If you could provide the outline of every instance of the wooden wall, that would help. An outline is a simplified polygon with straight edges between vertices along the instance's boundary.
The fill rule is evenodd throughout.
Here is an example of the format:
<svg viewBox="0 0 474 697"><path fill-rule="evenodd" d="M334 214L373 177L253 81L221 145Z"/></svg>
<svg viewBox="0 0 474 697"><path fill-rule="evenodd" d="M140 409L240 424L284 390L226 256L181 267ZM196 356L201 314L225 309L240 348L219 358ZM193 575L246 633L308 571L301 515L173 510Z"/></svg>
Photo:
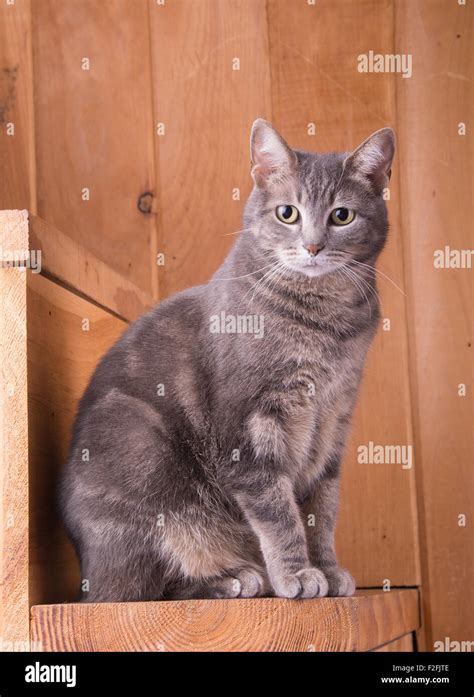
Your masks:
<svg viewBox="0 0 474 697"><path fill-rule="evenodd" d="M252 121L259 115L271 116L271 83L265 0L233 0L227 1L201 0L197 3L172 2L165 6L150 2L150 18L154 93L153 98L154 123L164 125L165 134L154 139L159 180L159 248L165 255L166 263L160 270L161 295L168 295L190 285L206 281L220 263L235 239L232 234L241 228L242 203L250 192L249 161L249 131Z"/></svg>
<svg viewBox="0 0 474 697"><path fill-rule="evenodd" d="M457 137L457 122L468 121L468 32L473 10L450 0L336 0L218 0L76 0L19 0L0 8L0 154L9 176L0 178L0 208L30 208L70 239L70 251L82 247L100 265L110 267L117 288L123 278L125 291L94 299L129 319L154 300L207 279L223 259L239 229L243 202L250 189L248 140L251 123L259 115L273 121L293 146L315 150L350 149L376 129L389 124L398 131L399 145L390 192L391 236L378 266L401 290L384 277L380 281L384 317L391 329L379 332L372 350L346 458L338 542L341 559L355 574L360 586L423 586L429 649L438 638L468 639L468 617L457 609L465 597L464 586L468 577L469 525L459 527L457 515L473 511L467 484L472 447L466 435L470 424L469 397L457 397L457 384L468 381L469 270L432 270L432 249L449 243L466 248L470 229L468 192L469 136ZM416 446L415 467L357 463L357 447L368 443ZM409 80L392 73L358 73L357 56L366 52L412 54L414 74ZM6 135L9 122L15 123L15 136ZM81 257L82 272L87 275L87 258ZM164 254L165 265L157 265L157 253ZM315 124L316 135L309 135L308 124Z"/></svg>
<svg viewBox="0 0 474 697"><path fill-rule="evenodd" d="M2 170L0 178L0 209L16 209L27 208L34 212L36 208L36 173L34 135L34 114L33 103L31 11L30 0L19 0L13 5L7 5L4 1L0 6L0 161Z"/></svg>
<svg viewBox="0 0 474 697"><path fill-rule="evenodd" d="M412 79L397 82L399 149L402 178L402 220L410 318L410 366L414 398L421 542L427 648L447 637L455 641L472 641L474 622L474 550L472 526L474 514L472 370L472 334L473 300L472 268L435 268L434 255L438 249L468 250L473 248L473 225L470 214L473 197L473 154L472 137L473 115L472 73L473 17L472 2L466 5L438 0L419 3L405 0L396 4L397 52L413 53L414 71ZM467 125L467 135L459 135L461 122Z"/></svg>

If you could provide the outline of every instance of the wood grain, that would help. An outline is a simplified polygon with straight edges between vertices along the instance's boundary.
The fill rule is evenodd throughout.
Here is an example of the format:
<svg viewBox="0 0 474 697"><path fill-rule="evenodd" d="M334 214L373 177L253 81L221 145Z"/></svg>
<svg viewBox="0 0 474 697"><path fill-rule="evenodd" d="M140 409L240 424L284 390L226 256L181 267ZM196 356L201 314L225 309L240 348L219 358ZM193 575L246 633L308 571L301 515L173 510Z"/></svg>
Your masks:
<svg viewBox="0 0 474 697"><path fill-rule="evenodd" d="M27 292L29 453L30 469L30 562L29 569L31 602L59 602L76 598L79 588L78 562L57 516L55 495L58 473L67 456L72 424L78 402L98 361L125 329L126 324L102 309L42 276L29 274ZM89 330L83 331L83 320L89 320Z"/></svg>
<svg viewBox="0 0 474 697"><path fill-rule="evenodd" d="M30 0L17 0L12 6L3 1L0 5L0 161L2 165L2 176L0 176L0 209L36 209L36 175L34 159L34 147L33 86L31 46L31 15ZM15 132L9 133L12 126Z"/></svg>
<svg viewBox="0 0 474 697"><path fill-rule="evenodd" d="M42 0L33 4L33 38L38 196L38 214L143 290L157 297L155 245L156 229L154 213L142 213L136 206L140 195L154 190L153 132L151 114L151 84L147 6L145 1L111 0ZM90 192L90 201L82 200L82 192L87 187ZM83 58L90 61L89 70L83 70Z"/></svg>
<svg viewBox="0 0 474 697"><path fill-rule="evenodd" d="M166 134L156 137L156 160L160 184L159 207L159 251L165 254L165 265L160 267L160 296L164 297L183 288L206 281L221 263L235 238L231 233L241 229L242 204L250 190L249 134L252 122L257 116L271 118L270 87L265 0L201 0L197 2L178 0L161 5L149 0L154 89L154 122L164 124ZM233 70L233 59L240 59L240 70ZM233 191L240 188L240 201L233 199Z"/></svg>
<svg viewBox="0 0 474 697"><path fill-rule="evenodd" d="M415 629L418 625L418 595L416 590L395 590L388 593L370 591L352 598L338 598L296 601L279 599L204 600L130 603L72 604L37 606L32 608L31 639L42 644L42 651L271 651L366 651Z"/></svg>
<svg viewBox="0 0 474 697"><path fill-rule="evenodd" d="M112 267L93 255L90 251L71 238L36 216L30 216L29 235L30 249L41 250L42 273L75 291L86 296L107 309L128 320L133 320L155 303L152 296L117 272Z"/></svg>
<svg viewBox="0 0 474 697"><path fill-rule="evenodd" d="M473 106L472 91L473 3L462 5L434 0L417 3L403 0L396 4L397 52L413 55L414 77L397 82L399 137L402 170L405 174L402 184L404 248L410 297L410 364L415 400L417 462L421 523L421 545L427 650L433 650L434 641L444 641L446 637L459 641L471 640L474 623L474 552L472 526L474 515L472 409L472 268L434 268L434 252L449 247L459 250L472 248L472 193L473 151L472 140ZM459 122L467 123L468 135L458 136ZM467 384L466 396L458 396L458 385ZM459 525L460 515L466 516L466 526Z"/></svg>
<svg viewBox="0 0 474 697"><path fill-rule="evenodd" d="M0 268L0 364L1 370L0 397L0 511L1 515L0 536L0 650L28 650L29 640L29 612L28 565L29 557L28 534L29 526L28 503L28 434L26 308L27 304L26 271L18 268ZM17 250L27 249L28 227L26 211L1 211L0 216L0 247L5 250L12 249L9 245L13 241Z"/></svg>
<svg viewBox="0 0 474 697"><path fill-rule="evenodd" d="M314 6L303 2L289 4L283 0L270 0L268 7L274 124L282 130L292 146L314 151L351 150L378 128L389 126L396 128L395 82L404 78L390 74L364 74L357 71L357 57L369 50L382 53L393 52L393 3L374 0L319 0ZM382 445L413 445L407 350L406 297L388 279L379 277L383 317L390 320L390 331L379 331L368 357L368 363L344 464L340 516L337 531L337 545L342 562L353 571L359 586L380 586L387 580L393 585L416 585L420 580L414 469L402 469L401 464L359 464L357 447L371 442ZM390 189L389 215L391 225L388 243L377 267L403 289L404 283L403 259L400 250L402 239L399 212L398 158L394 166ZM308 135L307 125L316 124L316 136Z"/></svg>

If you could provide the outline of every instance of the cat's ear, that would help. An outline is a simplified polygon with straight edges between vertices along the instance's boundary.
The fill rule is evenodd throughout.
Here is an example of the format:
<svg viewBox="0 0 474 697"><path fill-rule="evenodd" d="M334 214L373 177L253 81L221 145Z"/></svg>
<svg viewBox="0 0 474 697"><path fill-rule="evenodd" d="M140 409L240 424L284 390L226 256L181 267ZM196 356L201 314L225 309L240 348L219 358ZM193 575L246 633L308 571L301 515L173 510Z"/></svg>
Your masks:
<svg viewBox="0 0 474 697"><path fill-rule="evenodd" d="M369 179L373 184L376 190L379 191L386 187L390 179L391 168L395 150L395 135L391 128L384 128L375 132L368 138L349 155L344 162L344 171Z"/></svg>
<svg viewBox="0 0 474 697"><path fill-rule="evenodd" d="M296 166L297 158L295 153L280 135L269 123L262 119L258 119L253 122L250 140L250 150L252 165L252 176L256 185L260 187L265 187L272 183L283 179L290 175Z"/></svg>

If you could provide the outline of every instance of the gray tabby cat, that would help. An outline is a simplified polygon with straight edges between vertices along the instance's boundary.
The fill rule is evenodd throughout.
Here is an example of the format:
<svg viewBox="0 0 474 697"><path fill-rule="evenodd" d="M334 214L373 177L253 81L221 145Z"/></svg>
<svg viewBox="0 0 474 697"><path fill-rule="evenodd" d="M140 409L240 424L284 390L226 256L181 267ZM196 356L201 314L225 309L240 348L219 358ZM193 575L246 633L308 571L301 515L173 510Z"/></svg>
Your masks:
<svg viewBox="0 0 474 697"><path fill-rule="evenodd" d="M334 542L340 463L367 349L376 330L379 314L374 265L387 236L387 213L382 193L388 182L394 150L394 133L388 128L377 131L352 153L316 154L292 150L268 123L258 118L251 133L253 189L244 211L244 229L223 264L207 284L189 289L165 301L135 322L101 361L80 403L70 454L59 488L62 514L81 561L84 601L117 601L180 598L232 598L272 594L289 599L353 594L355 586L352 576L337 565Z"/></svg>

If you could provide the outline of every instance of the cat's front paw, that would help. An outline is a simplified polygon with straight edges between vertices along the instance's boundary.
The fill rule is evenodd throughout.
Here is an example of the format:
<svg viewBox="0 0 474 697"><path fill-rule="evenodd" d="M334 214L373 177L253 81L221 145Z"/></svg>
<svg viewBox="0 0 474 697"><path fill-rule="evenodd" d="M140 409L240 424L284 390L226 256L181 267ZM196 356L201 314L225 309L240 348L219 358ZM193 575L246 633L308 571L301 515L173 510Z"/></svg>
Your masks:
<svg viewBox="0 0 474 697"><path fill-rule="evenodd" d="M260 596L263 592L264 582L262 577L258 572L253 569L242 569L236 573L236 575L240 584L240 590L239 597L244 598L250 598Z"/></svg>
<svg viewBox="0 0 474 697"><path fill-rule="evenodd" d="M332 597L339 596L351 596L354 594L356 586L355 581L351 574L347 570L337 567L326 569L324 572L328 582L328 591L327 595Z"/></svg>
<svg viewBox="0 0 474 697"><path fill-rule="evenodd" d="M289 598L308 598L323 597L327 595L328 591L328 583L323 572L317 568L311 567L300 570L293 574L288 574L277 579L273 583L275 594L280 597Z"/></svg>

